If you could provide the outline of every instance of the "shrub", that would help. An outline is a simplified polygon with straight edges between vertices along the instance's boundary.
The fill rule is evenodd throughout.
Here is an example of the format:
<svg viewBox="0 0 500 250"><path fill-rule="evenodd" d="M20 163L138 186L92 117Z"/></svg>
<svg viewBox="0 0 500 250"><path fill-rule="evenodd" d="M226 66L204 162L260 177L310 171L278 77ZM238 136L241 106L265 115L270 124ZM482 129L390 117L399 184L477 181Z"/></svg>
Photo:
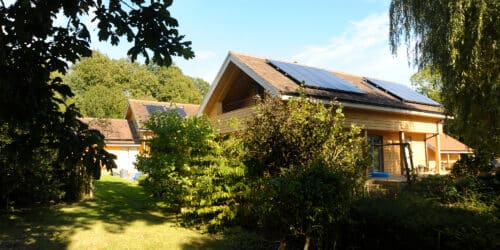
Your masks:
<svg viewBox="0 0 500 250"><path fill-rule="evenodd" d="M319 246L333 235L328 233L338 226L338 221L345 217L351 200L360 193L364 170L367 166L364 138L360 136L360 128L355 126L346 126L341 108L337 103L326 105L320 102L314 102L302 96L284 101L276 97L266 96L256 109L255 119L249 121L247 129L243 134L246 155L245 159L250 177L257 181L258 186L254 187L254 208L260 216L261 223L268 231L277 230L284 246L290 238L301 238L305 239L304 248L314 245Z"/></svg>
<svg viewBox="0 0 500 250"><path fill-rule="evenodd" d="M232 223L236 218L240 201L248 191L248 187L244 181L246 169L239 159L241 147L240 141L230 138L221 138L207 117L192 117L184 118L175 113L160 113L153 115L146 125L154 134L153 138L148 142L151 151L138 157L137 168L144 172L146 177L139 182L155 197L164 201L174 211L182 214L183 222L187 225L198 225L207 226L210 231L219 230Z"/></svg>
<svg viewBox="0 0 500 250"><path fill-rule="evenodd" d="M419 179L411 186L411 190L419 195L424 197L435 198L442 202L453 202L458 200L460 195L457 190L455 183L452 177L448 176L435 175L432 175Z"/></svg>
<svg viewBox="0 0 500 250"><path fill-rule="evenodd" d="M180 211L183 201L183 197L187 195L192 184L191 176L197 168L208 167L212 162L211 154L218 150L216 142L216 133L208 119L204 117L193 117L183 118L177 112L155 113L146 124L146 127L154 133L153 138L147 143L150 149L147 153L139 156L137 162L137 168L148 176L142 183L145 187L154 197L163 199L167 203L176 211Z"/></svg>
<svg viewBox="0 0 500 250"><path fill-rule="evenodd" d="M444 206L432 200L410 193L403 193L396 196L377 196L365 197L354 204L350 220L344 224L341 240L338 246L342 249L497 249L500 245L500 227L498 218L488 213L481 213L461 207L451 206Z"/></svg>

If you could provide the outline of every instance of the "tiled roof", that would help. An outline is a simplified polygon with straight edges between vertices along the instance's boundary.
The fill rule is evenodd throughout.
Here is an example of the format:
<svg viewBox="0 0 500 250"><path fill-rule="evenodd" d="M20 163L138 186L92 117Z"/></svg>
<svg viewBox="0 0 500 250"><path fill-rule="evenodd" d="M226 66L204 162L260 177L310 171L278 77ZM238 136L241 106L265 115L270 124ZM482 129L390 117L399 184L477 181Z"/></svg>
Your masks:
<svg viewBox="0 0 500 250"><path fill-rule="evenodd" d="M472 149L466 145L457 140L450 136L444 133L440 133L440 144L441 152L444 153L472 153ZM427 141L429 148L433 150L436 148L435 140L436 139L432 138Z"/></svg>
<svg viewBox="0 0 500 250"><path fill-rule="evenodd" d="M337 76L348 81L358 88L365 92L365 94L359 94L335 91L315 89L311 88L305 88L306 93L317 98L331 99L335 99L339 101L344 102L377 106L402 109L421 111L440 114L443 112L442 107L408 102L404 102L384 91L367 84L365 77L347 74L334 71L329 71ZM230 56L244 65L259 77L272 86L283 95L297 95L299 86L298 84L283 74L267 63L268 59L231 52Z"/></svg>
<svg viewBox="0 0 500 250"><path fill-rule="evenodd" d="M161 102L144 100L128 99L128 112L132 112L132 114L140 130L144 128L144 123L150 118L151 114L148 110L148 107L164 108L169 109L172 107L183 110L187 116L196 116L200 105L192 104L187 104L167 102ZM127 116L129 115L127 112Z"/></svg>
<svg viewBox="0 0 500 250"><path fill-rule="evenodd" d="M101 132L105 137L105 141L107 145L114 144L136 144L129 122L125 119L98 118L82 118L81 121L89 125L89 128L97 130Z"/></svg>

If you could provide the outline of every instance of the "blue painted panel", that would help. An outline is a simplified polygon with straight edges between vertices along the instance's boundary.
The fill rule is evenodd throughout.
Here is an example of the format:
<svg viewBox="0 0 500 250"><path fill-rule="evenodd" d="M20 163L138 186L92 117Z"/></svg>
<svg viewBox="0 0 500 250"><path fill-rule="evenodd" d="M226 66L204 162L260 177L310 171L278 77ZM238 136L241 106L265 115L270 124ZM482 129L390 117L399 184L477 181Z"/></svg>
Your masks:
<svg viewBox="0 0 500 250"><path fill-rule="evenodd" d="M352 84L346 80L340 78L336 76L332 73L322 69L305 66L277 61L272 60L268 60L269 64L275 67L279 70L285 73L294 80L299 83L304 82L305 87L309 87L347 92L363 94L364 92L356 87Z"/></svg>
<svg viewBox="0 0 500 250"><path fill-rule="evenodd" d="M412 102L429 105L440 106L441 104L423 95L408 87L404 85L387 81L370 78L366 78L368 83L376 87L386 91L395 96L398 97L404 101Z"/></svg>

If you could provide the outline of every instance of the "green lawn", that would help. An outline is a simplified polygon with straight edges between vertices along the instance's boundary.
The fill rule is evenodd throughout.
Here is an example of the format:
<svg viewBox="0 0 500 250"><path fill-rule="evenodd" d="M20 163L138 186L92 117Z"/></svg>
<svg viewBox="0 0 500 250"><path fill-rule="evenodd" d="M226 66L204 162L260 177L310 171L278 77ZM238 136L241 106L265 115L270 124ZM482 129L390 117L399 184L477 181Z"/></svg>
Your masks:
<svg viewBox="0 0 500 250"><path fill-rule="evenodd" d="M244 248L244 242L250 243L247 247L254 246L251 234L240 238L231 237L216 236L181 227L176 222L175 216L164 212L146 195L141 187L117 177L103 176L101 180L96 183L97 192L94 200L65 205L7 212L0 210L0 249L223 249Z"/></svg>

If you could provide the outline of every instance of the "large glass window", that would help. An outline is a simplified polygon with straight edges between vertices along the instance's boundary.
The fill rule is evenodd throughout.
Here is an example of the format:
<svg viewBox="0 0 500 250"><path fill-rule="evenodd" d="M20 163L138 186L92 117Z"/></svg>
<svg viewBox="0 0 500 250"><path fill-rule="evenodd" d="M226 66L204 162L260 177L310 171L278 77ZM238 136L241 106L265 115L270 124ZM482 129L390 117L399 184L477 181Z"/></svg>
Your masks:
<svg viewBox="0 0 500 250"><path fill-rule="evenodd" d="M381 136L371 135L373 136L368 136L368 142L370 146L370 152L372 161L371 162L371 171L380 172L378 171L383 171L383 149L382 145L383 141L382 136Z"/></svg>

